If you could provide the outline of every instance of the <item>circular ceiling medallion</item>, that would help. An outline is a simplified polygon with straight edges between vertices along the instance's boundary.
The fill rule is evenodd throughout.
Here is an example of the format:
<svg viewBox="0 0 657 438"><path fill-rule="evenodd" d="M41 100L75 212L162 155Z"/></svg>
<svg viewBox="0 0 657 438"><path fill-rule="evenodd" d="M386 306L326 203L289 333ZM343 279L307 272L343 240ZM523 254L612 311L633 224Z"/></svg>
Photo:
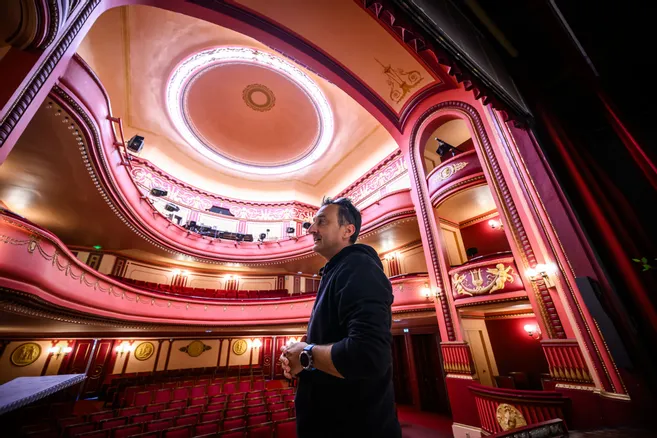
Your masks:
<svg viewBox="0 0 657 438"><path fill-rule="evenodd" d="M251 84L244 88L242 95L244 101L248 107L254 110L263 112L271 110L274 107L276 100L274 93L267 87L261 84Z"/></svg>
<svg viewBox="0 0 657 438"><path fill-rule="evenodd" d="M166 92L166 105L175 128L191 148L217 164L238 172L262 175L275 175L295 172L313 163L327 151L333 136L334 122L330 105L318 85L303 71L288 61L273 54L246 47L218 47L193 54L178 64L168 81Z"/></svg>

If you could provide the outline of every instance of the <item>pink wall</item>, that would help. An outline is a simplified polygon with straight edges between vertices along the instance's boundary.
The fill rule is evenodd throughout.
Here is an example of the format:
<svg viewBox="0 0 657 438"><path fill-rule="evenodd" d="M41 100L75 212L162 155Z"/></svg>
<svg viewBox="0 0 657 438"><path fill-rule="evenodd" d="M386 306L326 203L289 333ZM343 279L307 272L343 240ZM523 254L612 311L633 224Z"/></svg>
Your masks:
<svg viewBox="0 0 657 438"><path fill-rule="evenodd" d="M498 369L499 375L509 375L508 372L519 371L526 372L535 385L540 385L539 374L549 372L548 366L539 341L528 336L524 329L524 324L537 324L535 317L519 318L487 319L486 325Z"/></svg>
<svg viewBox="0 0 657 438"><path fill-rule="evenodd" d="M464 246L466 250L471 247L477 247L479 256L487 255L511 250L510 246L503 230L497 229L493 229L488 225L488 219L460 229ZM494 219L499 221L499 216L496 216Z"/></svg>

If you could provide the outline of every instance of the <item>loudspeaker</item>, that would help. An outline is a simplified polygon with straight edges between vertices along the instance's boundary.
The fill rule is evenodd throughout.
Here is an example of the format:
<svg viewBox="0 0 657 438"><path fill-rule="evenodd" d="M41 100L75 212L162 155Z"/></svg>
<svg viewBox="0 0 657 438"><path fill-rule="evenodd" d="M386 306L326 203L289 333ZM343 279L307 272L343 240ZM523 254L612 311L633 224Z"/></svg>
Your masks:
<svg viewBox="0 0 657 438"><path fill-rule="evenodd" d="M171 203L167 203L164 208L165 208L165 210L172 212L176 212L180 210L180 208L176 205Z"/></svg>
<svg viewBox="0 0 657 438"><path fill-rule="evenodd" d="M143 149L144 143L144 137L137 135L135 135L129 140L127 145L127 149L131 151L131 152L138 153Z"/></svg>

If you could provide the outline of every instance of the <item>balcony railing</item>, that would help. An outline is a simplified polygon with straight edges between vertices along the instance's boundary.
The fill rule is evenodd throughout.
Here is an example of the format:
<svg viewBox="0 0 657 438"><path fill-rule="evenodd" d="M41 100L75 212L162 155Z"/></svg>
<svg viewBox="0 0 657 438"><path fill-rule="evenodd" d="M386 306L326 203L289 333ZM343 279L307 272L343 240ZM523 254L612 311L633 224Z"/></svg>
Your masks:
<svg viewBox="0 0 657 438"><path fill-rule="evenodd" d="M427 177L427 181L430 199L434 205L439 203L455 192L471 186L481 184L484 180L484 176L481 164L476 154L475 150L461 153L439 164L436 168L431 171Z"/></svg>
<svg viewBox="0 0 657 438"><path fill-rule="evenodd" d="M497 253L489 256L479 257L449 271L449 276L452 284L453 298L457 300L468 298L480 298L495 294L524 291L524 287L514 260L510 253Z"/></svg>

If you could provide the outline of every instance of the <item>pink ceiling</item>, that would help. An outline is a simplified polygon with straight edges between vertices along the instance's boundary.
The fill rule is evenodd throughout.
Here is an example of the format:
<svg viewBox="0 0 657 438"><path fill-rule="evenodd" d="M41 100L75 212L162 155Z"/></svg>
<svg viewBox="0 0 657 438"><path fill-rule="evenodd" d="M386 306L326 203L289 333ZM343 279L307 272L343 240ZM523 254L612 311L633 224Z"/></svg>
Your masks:
<svg viewBox="0 0 657 438"><path fill-rule="evenodd" d="M312 164L294 173L272 176L242 174L213 163L186 144L170 120L164 99L167 81L175 66L190 55L206 48L221 46L242 46L272 53L270 48L249 37L205 21L152 7L132 6L111 9L98 19L77 51L97 74L110 96L113 114L122 118L127 138L138 133L146 138L146 146L140 155L161 169L208 192L229 193L234 197L246 200L300 201L316 205L324 195L336 195L396 149L398 145L373 116L339 88L313 73L299 66L319 86L331 106L335 126L331 142L326 153ZM257 114L246 106L241 97L246 82L236 75L231 78L234 93L227 105L206 97L200 105L191 107L192 121L201 134L213 140L212 144L230 156L255 162L269 160L276 162L289 160L303 154L314 136L317 124L313 119L307 99L295 96L296 90L272 74L258 73L254 67L252 82L267 86L276 96L276 104L270 111ZM200 88L190 90L190 99L196 100L197 95L227 96L219 85L212 89ZM215 113L228 114L229 119L212 118ZM211 75L206 79L201 77L202 84L212 85ZM208 72L219 77L223 72Z"/></svg>
<svg viewBox="0 0 657 438"><path fill-rule="evenodd" d="M270 166L284 164L297 160L312 150L319 133L318 115L312 103L304 91L281 74L259 66L240 64L233 64L208 69L187 86L185 107L189 122L207 145L218 153L241 163ZM253 91L248 93L248 86L254 86Z"/></svg>

